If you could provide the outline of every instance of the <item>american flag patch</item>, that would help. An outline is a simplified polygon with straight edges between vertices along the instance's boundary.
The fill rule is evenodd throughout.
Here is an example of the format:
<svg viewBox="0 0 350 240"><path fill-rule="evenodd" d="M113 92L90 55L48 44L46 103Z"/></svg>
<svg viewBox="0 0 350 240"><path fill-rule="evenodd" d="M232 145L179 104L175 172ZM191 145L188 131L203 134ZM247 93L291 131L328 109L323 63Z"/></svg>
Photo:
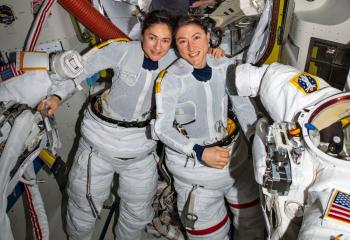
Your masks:
<svg viewBox="0 0 350 240"><path fill-rule="evenodd" d="M14 63L9 63L11 64L7 64L0 67L0 75L2 80L4 81L10 78L18 76L23 74L24 72L25 71L17 70L16 68L16 64Z"/></svg>
<svg viewBox="0 0 350 240"><path fill-rule="evenodd" d="M345 223L350 224L350 194L345 193L338 190L334 190L327 207L325 217L323 218L328 218L340 221Z"/></svg>

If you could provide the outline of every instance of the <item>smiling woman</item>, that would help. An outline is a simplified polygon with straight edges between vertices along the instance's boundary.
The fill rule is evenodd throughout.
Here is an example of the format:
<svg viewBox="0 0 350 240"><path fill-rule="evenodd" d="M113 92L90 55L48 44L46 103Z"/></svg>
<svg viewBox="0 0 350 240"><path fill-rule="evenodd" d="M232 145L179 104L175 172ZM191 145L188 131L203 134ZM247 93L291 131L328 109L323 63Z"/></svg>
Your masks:
<svg viewBox="0 0 350 240"><path fill-rule="evenodd" d="M168 51L171 45L172 39L171 29L168 25L161 23L156 23L158 24L153 24L145 30L142 33L141 40L144 52L146 57L150 58L153 61L157 61L161 59Z"/></svg>
<svg viewBox="0 0 350 240"><path fill-rule="evenodd" d="M198 24L199 20L194 19L190 18L184 18L179 20L176 31L175 38L177 49L182 58L189 62L194 68L201 68L205 67L206 63L205 57L207 53L209 48L208 44L210 35L209 34L204 26L205 25ZM181 27L185 25L187 27Z"/></svg>
<svg viewBox="0 0 350 240"><path fill-rule="evenodd" d="M169 171L173 174L175 188L178 194L178 208L180 212L182 222L186 228L189 239L223 239L228 240L229 220L225 204L225 198L234 216L235 234L234 239L264 239L264 223L259 206L258 189L254 179L252 164L248 158L247 145L241 132L232 130L237 128L236 118L231 115L228 121L228 96L225 86L225 77L229 64L236 63L234 59L223 58L215 59L208 54L209 49L208 45L209 35L201 22L195 18L189 17L183 17L179 21L174 34L177 52L182 58L169 68L161 83L160 90L156 93L157 117L155 130L160 140L166 145L166 160ZM244 132L249 140L252 129L247 127L252 125L256 116L249 99L230 96L232 104Z"/></svg>
<svg viewBox="0 0 350 240"><path fill-rule="evenodd" d="M113 41L102 47L98 47L83 63L85 71L74 80L79 83L102 69L112 68L115 73L112 82L112 87L100 95L91 99L91 103L86 110L81 129L82 135L73 166L70 172L68 192L67 231L71 239L91 239L96 219L99 215L104 201L108 198L114 173L119 173L119 181L120 213L116 231L117 239L127 239L134 240L141 239L141 234L146 224L150 222L154 214L151 205L156 190L157 178L156 162L152 153L156 146L156 141L150 138L146 133L150 127L150 113L153 108L152 97L154 81L160 70L168 66L177 56L170 50L172 33L172 20L169 13L165 11L155 11L149 13L145 18L142 30L142 41L124 42ZM66 86L53 92L63 100L74 90L74 86ZM44 111L47 106L51 110L60 101L58 97L52 97L38 108Z"/></svg>

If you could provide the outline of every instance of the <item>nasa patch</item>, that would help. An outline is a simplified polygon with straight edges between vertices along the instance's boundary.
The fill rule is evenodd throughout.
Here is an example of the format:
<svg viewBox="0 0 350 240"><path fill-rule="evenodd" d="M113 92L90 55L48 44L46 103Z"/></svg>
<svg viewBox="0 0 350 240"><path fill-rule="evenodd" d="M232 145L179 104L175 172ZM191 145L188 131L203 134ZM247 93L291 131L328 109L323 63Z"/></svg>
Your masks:
<svg viewBox="0 0 350 240"><path fill-rule="evenodd" d="M301 72L303 73L298 73L296 76L292 78L290 82L300 91L305 94L308 94L313 92L317 90L319 90L319 83L317 79L317 78L312 75L305 72Z"/></svg>

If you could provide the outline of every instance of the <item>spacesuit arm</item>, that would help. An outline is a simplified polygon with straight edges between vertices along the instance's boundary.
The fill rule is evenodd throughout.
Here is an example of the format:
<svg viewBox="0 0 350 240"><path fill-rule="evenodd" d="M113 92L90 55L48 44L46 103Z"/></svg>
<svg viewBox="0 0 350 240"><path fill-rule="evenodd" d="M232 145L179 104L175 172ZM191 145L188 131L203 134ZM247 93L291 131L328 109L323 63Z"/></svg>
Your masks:
<svg viewBox="0 0 350 240"><path fill-rule="evenodd" d="M262 78L263 72L256 67L254 67L249 64L236 65L237 60L232 58L227 60L232 64L227 68L226 81L226 89L231 101L233 110L235 113L244 133L249 140L254 133L255 123L257 119L257 115L254 107L248 96L256 96L259 87L260 81L256 81ZM244 86L245 89L250 91L245 91L243 95L241 88L237 89L237 83ZM254 79L249 78L250 74L248 73L246 77L242 74L246 74L247 70L252 72ZM253 72L257 70L257 73Z"/></svg>
<svg viewBox="0 0 350 240"><path fill-rule="evenodd" d="M99 48L97 47L92 49L87 53L83 55L84 73L75 79L76 84L79 84L87 78L90 77L99 71L109 68L117 68L123 58L125 57L130 45L126 42L112 42L107 45Z"/></svg>
<svg viewBox="0 0 350 240"><path fill-rule="evenodd" d="M112 42L107 45L102 47L96 47L92 49L88 52L82 56L82 60L83 70L80 75L73 79L65 79L59 76L55 76L54 83L50 92L51 95L56 95L60 96L62 100L65 100L75 92L77 86L80 86L81 83L96 73L102 70L109 68L116 68L124 57L128 50L128 43L124 42Z"/></svg>
<svg viewBox="0 0 350 240"><path fill-rule="evenodd" d="M60 98L61 102L69 98L75 93L76 89L76 85L73 80L69 79L68 80L62 81L53 81L53 82L49 89L49 96L56 95Z"/></svg>
<svg viewBox="0 0 350 240"><path fill-rule="evenodd" d="M180 79L176 78L173 74L167 73L163 79L161 83L160 89L156 90L156 101L157 117L155 125L155 131L161 141L166 145L175 150L188 156L192 156L194 144L174 127L175 113L179 95L180 94L182 85Z"/></svg>
<svg viewBox="0 0 350 240"><path fill-rule="evenodd" d="M230 84L236 87L235 88L237 95L242 96L256 97L258 94L260 84L266 70L269 65L263 65L260 67L254 66L248 63L244 64L242 64L237 66L235 70L235 76L233 79L234 83Z"/></svg>
<svg viewBox="0 0 350 240"><path fill-rule="evenodd" d="M15 101L19 103L26 104L31 107L34 107L43 97L47 95L52 82L51 81L47 71L29 71L20 76L14 77L6 81L0 83L0 101L2 102Z"/></svg>

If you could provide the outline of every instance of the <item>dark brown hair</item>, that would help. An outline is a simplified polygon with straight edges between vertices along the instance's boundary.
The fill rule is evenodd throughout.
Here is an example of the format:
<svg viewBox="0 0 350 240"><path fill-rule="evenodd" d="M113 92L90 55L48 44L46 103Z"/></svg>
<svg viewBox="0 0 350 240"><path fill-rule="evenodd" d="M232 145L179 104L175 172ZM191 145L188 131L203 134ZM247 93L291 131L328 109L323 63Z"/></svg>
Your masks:
<svg viewBox="0 0 350 240"><path fill-rule="evenodd" d="M203 29L205 33L208 33L208 29L200 19L192 16L181 16L177 18L173 33L173 48L175 51L177 55L179 55L178 50L176 44L176 35L179 29L184 26L192 24L194 24L198 26L202 29Z"/></svg>
<svg viewBox="0 0 350 240"><path fill-rule="evenodd" d="M149 12L145 17L144 22L143 20L141 32L143 35L145 31L146 30L154 24L166 24L170 29L173 33L174 28L174 24L175 20L173 16L168 11L164 10L156 10Z"/></svg>
<svg viewBox="0 0 350 240"><path fill-rule="evenodd" d="M175 38L177 32L179 28L180 28L187 25L194 24L198 26L202 29L203 29L206 34L208 31L207 27L204 24L201 19L191 16L180 16L182 17L178 17L175 28L173 32L173 37Z"/></svg>

